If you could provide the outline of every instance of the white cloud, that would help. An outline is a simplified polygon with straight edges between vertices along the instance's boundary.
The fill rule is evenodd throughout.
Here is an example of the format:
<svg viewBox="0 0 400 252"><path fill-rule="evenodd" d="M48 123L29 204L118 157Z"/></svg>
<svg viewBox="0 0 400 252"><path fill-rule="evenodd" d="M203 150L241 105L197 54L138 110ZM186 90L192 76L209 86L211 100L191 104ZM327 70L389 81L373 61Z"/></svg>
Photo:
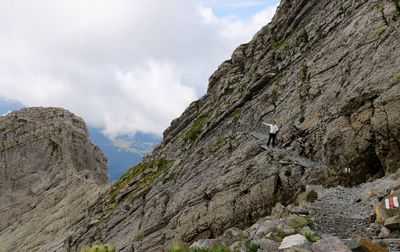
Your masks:
<svg viewBox="0 0 400 252"><path fill-rule="evenodd" d="M203 3L209 6L221 8L231 8L233 9L250 7L259 6L264 4L262 0L204 0Z"/></svg>
<svg viewBox="0 0 400 252"><path fill-rule="evenodd" d="M22 0L0 0L0 84L0 98L20 102L27 106L60 106L71 110L84 118L90 125L102 128L110 136L138 131L148 132L160 134L169 124L172 119L180 115L190 102L200 96L206 89L208 77L224 59L229 57L233 49L241 43L248 41L255 32L269 21L275 7L264 9L246 21L233 18L217 18L205 2L194 0L151 0L147 1L135 0L40 0L36 1Z"/></svg>

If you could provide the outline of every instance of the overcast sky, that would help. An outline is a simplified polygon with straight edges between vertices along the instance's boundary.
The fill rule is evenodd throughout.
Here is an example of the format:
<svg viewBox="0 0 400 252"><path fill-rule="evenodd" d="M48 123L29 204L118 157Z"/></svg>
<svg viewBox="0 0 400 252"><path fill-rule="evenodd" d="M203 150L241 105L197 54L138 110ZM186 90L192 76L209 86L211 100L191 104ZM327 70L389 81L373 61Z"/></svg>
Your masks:
<svg viewBox="0 0 400 252"><path fill-rule="evenodd" d="M21 103L25 106L52 106L63 107L83 117L89 125L100 128L110 137L138 131L159 134L168 126L171 120L179 116L192 101L202 96L207 88L208 78L223 60L230 58L233 49L242 43L248 42L259 29L270 21L278 4L277 0L112 0L0 0L0 100Z"/></svg>

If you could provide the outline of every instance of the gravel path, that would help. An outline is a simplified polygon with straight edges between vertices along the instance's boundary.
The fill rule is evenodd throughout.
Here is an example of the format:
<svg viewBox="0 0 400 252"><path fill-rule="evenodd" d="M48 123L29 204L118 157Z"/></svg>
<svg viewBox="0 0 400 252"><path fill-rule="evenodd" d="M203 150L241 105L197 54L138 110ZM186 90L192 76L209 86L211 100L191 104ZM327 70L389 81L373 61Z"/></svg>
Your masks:
<svg viewBox="0 0 400 252"><path fill-rule="evenodd" d="M313 220L314 228L318 233L325 234L330 234L343 239L347 238L368 237L376 236L376 231L370 228L372 206L361 201L361 195L364 189L360 187L349 188L339 187L334 188L324 189L320 188L318 192L318 198L314 205L310 216Z"/></svg>

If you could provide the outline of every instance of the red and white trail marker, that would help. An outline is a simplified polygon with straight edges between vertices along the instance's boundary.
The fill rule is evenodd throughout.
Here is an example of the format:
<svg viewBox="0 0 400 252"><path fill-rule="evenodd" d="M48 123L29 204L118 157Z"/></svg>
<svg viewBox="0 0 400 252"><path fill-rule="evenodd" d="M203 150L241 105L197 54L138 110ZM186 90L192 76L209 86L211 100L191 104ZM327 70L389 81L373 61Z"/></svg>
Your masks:
<svg viewBox="0 0 400 252"><path fill-rule="evenodd" d="M386 199L385 198L385 203L386 209L388 209L399 208L399 204L398 197L390 197Z"/></svg>

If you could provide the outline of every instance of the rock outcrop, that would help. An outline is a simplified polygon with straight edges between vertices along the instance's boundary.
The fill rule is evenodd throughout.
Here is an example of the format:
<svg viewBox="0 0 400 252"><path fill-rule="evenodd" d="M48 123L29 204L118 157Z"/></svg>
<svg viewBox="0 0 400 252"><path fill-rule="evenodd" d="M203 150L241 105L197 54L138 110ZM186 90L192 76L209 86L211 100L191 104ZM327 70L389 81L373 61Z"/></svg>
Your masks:
<svg viewBox="0 0 400 252"><path fill-rule="evenodd" d="M57 249L50 246L52 242L61 244L67 236L66 227L75 221L89 205L95 201L100 193L106 189L108 184L107 171L107 161L99 149L90 142L85 124L82 119L65 110L56 108L29 108L14 112L0 118L0 237L1 251L52 251Z"/></svg>
<svg viewBox="0 0 400 252"><path fill-rule="evenodd" d="M210 78L207 94L188 108L164 133L164 142L144 162L131 170L117 182L107 194L89 209L90 218L80 220L71 227L73 235L66 246L73 251L98 241L114 244L120 251L161 251L173 242L188 244L200 239L217 237L230 227L247 227L270 212L277 201L285 205L294 201L308 184L339 185L354 185L381 177L397 170L400 164L400 43L400 11L397 1L337 0L328 1L306 0L283 0L272 22L259 31L249 43L239 46L234 52L231 59L224 62ZM278 147L265 151L260 146L264 141L253 137L269 130L260 122L274 120L282 127L278 135Z"/></svg>

